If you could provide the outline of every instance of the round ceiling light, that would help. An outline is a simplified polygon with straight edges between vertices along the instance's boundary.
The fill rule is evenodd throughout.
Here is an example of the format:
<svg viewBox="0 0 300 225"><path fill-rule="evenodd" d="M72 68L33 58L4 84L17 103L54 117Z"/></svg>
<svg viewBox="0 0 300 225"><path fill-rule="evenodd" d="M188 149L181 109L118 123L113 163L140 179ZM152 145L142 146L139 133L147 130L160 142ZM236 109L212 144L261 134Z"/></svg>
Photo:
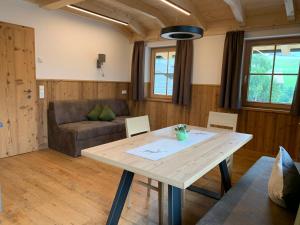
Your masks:
<svg viewBox="0 0 300 225"><path fill-rule="evenodd" d="M177 40L189 40L198 39L203 37L203 29L199 27L191 26L170 26L172 27L167 27L162 29L161 32L161 37L166 39Z"/></svg>

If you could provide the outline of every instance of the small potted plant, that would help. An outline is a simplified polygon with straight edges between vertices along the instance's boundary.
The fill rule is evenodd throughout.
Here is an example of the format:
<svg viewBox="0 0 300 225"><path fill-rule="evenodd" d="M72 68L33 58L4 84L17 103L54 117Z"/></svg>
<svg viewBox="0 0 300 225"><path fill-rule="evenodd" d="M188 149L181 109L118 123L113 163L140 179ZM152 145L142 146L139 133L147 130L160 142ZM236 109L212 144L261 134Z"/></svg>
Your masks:
<svg viewBox="0 0 300 225"><path fill-rule="evenodd" d="M185 124L180 124L175 127L176 136L177 140L182 141L187 139L188 137L188 133L189 131L187 129L187 125Z"/></svg>

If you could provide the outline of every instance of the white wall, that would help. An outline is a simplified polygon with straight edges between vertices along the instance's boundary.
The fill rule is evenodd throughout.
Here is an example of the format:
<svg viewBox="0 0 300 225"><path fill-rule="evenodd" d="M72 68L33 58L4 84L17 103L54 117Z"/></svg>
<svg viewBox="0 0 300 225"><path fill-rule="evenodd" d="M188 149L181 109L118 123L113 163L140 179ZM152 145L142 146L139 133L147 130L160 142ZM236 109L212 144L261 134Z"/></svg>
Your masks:
<svg viewBox="0 0 300 225"><path fill-rule="evenodd" d="M42 79L65 79L88 80L130 81L130 71L132 46L126 37L108 25L101 23L65 12L61 11L52 11L41 9L36 5L20 0L0 0L0 21L12 23L31 27L35 28L36 59L40 58L37 62L37 78ZM102 77L102 72L96 69L96 61L98 53L106 54L106 61L103 66L104 77Z"/></svg>
<svg viewBox="0 0 300 225"><path fill-rule="evenodd" d="M222 66L223 54L225 35L218 35L216 36L207 36L194 42L194 58L193 75L192 84L220 84L221 80L221 72Z"/></svg>
<svg viewBox="0 0 300 225"><path fill-rule="evenodd" d="M218 35L214 36L208 36L194 41L194 55L192 84L220 84L220 78L222 63L225 35ZM176 46L176 41L161 41L157 42L152 42L147 44L145 55L145 81L149 83L150 75L150 69L149 65L151 56L151 48L166 46Z"/></svg>
<svg viewBox="0 0 300 225"><path fill-rule="evenodd" d="M98 22L61 11L51 11L42 9L35 5L21 0L0 0L0 21L4 21L32 27L35 27L36 39L36 57L41 59L42 63L37 60L37 77L41 79L61 79L94 80L129 81L130 77L131 56L132 52L132 45L127 38L109 26ZM215 36L207 36L194 42L194 49L193 84L220 84L224 41L226 35L219 35ZM295 34L300 34L300 27L297 28L292 28L267 30L255 32L246 32L246 38L248 39ZM148 42L146 50L146 62L145 67L146 81L149 81L149 73L150 51L152 47L169 46L174 46L177 44L173 41ZM104 53L107 57L106 63L104 64L103 69L105 76L101 77L101 71L96 69L96 59L98 53Z"/></svg>
<svg viewBox="0 0 300 225"><path fill-rule="evenodd" d="M224 35L206 36L200 39L194 41L194 56L192 84L214 84L218 85L221 81L221 75L225 34ZM245 39L267 38L289 36L300 35L300 26L296 27L292 27L288 28L267 30L252 32L245 32ZM146 81L149 81L150 73L150 68L149 68L151 48L157 47L170 46L175 46L177 42L173 41L160 41L158 42L152 42L147 44L146 50L146 54L145 61L146 59L145 73Z"/></svg>

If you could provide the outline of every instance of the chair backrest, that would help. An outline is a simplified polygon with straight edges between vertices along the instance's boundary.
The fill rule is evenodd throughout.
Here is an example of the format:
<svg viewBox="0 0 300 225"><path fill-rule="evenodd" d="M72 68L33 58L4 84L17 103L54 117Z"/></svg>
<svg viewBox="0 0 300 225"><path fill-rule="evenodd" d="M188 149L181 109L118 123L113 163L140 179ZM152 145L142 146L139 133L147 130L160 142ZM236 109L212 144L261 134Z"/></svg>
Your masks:
<svg viewBox="0 0 300 225"><path fill-rule="evenodd" d="M148 132L150 132L150 127L148 114L144 116L129 118L128 118L125 120L126 130L127 137L131 137L138 134Z"/></svg>
<svg viewBox="0 0 300 225"><path fill-rule="evenodd" d="M214 127L226 129L229 129L233 131L236 131L237 126L238 114L227 113L213 112L209 112L209 115L207 127L209 128Z"/></svg>

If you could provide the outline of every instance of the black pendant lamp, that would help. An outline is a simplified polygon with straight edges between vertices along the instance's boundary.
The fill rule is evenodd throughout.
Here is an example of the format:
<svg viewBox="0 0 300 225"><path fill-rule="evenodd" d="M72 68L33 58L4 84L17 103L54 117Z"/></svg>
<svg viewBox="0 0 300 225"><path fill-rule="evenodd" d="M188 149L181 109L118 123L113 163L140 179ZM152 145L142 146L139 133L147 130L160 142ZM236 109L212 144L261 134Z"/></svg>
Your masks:
<svg viewBox="0 0 300 225"><path fill-rule="evenodd" d="M170 26L172 27L168 27L162 28L161 33L161 37L166 39L175 40L189 40L198 39L203 37L203 29L199 27L193 26Z"/></svg>

